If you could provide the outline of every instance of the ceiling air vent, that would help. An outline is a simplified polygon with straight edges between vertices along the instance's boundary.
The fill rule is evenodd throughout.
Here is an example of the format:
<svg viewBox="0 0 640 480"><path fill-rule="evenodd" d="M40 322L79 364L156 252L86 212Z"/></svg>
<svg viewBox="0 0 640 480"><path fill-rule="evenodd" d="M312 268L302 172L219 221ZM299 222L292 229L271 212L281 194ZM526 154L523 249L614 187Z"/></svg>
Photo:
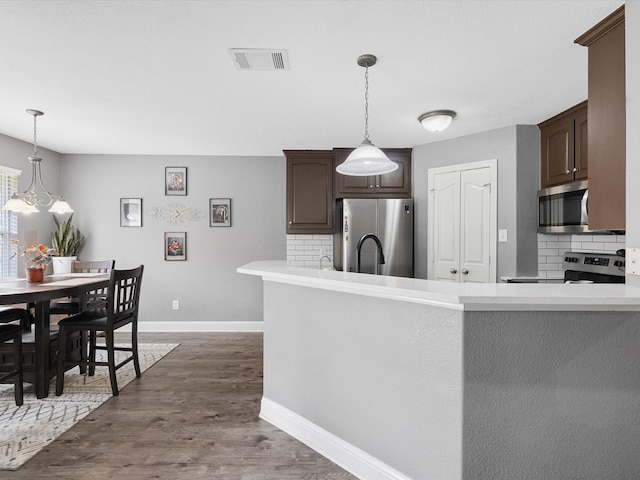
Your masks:
<svg viewBox="0 0 640 480"><path fill-rule="evenodd" d="M271 49L238 49L234 48L229 50L233 61L238 70L255 71L276 71L289 70L289 63L287 51L282 49L277 50Z"/></svg>

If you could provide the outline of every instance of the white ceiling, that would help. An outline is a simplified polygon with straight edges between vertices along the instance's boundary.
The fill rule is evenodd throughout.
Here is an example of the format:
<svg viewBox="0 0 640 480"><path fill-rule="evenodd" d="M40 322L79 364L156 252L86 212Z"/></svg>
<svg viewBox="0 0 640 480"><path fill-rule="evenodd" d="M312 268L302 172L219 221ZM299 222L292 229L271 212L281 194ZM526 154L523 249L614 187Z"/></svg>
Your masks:
<svg viewBox="0 0 640 480"><path fill-rule="evenodd" d="M555 0L301 1L159 1L1 0L0 5L0 133L31 142L33 121L24 109L33 108L46 112L38 121L38 144L62 153L225 155L281 155L282 149L326 149L359 145L364 133L364 70L355 63L362 53L376 54L379 63L370 69L369 130L371 140L380 147L413 146L516 124L535 124L587 98L587 49L572 41L622 4L620 0ZM232 62L228 48L270 48L288 50L290 71L238 71ZM445 108L459 112L451 128L439 134L427 133L416 120L422 112Z"/></svg>

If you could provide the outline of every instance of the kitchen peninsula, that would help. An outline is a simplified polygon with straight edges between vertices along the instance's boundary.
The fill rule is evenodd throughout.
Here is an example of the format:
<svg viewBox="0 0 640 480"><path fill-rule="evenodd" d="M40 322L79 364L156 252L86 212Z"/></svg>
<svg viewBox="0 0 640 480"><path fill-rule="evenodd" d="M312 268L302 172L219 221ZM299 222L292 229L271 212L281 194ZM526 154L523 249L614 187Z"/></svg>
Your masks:
<svg viewBox="0 0 640 480"><path fill-rule="evenodd" d="M610 284L455 284L423 280L288 267L284 261L260 261L237 268L239 273L262 276L264 291L264 387L261 416L363 479L465 479L640 478L640 461L636 449L640 439L640 288Z"/></svg>

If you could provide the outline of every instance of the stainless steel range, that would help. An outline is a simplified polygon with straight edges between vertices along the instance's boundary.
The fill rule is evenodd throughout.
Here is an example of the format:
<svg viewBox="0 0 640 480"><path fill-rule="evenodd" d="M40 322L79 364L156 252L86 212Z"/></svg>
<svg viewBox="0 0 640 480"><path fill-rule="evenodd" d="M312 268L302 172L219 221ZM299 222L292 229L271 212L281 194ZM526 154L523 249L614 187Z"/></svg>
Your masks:
<svg viewBox="0 0 640 480"><path fill-rule="evenodd" d="M625 264L624 249L616 253L595 253L573 252L566 252L564 256L563 267L565 271L564 278L565 282L621 283L625 283Z"/></svg>

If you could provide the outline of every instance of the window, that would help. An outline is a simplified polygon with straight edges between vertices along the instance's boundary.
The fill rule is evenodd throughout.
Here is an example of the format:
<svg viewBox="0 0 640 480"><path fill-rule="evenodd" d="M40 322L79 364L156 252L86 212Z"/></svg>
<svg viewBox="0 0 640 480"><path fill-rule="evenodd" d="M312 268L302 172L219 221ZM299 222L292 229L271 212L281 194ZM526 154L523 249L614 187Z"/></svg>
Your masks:
<svg viewBox="0 0 640 480"><path fill-rule="evenodd" d="M0 206L0 278L5 277L17 277L17 258L14 256L17 250L17 246L12 240L17 239L18 229L18 213L2 210ZM0 205L4 205L11 195L17 191L18 177L21 171L8 167L0 166Z"/></svg>

